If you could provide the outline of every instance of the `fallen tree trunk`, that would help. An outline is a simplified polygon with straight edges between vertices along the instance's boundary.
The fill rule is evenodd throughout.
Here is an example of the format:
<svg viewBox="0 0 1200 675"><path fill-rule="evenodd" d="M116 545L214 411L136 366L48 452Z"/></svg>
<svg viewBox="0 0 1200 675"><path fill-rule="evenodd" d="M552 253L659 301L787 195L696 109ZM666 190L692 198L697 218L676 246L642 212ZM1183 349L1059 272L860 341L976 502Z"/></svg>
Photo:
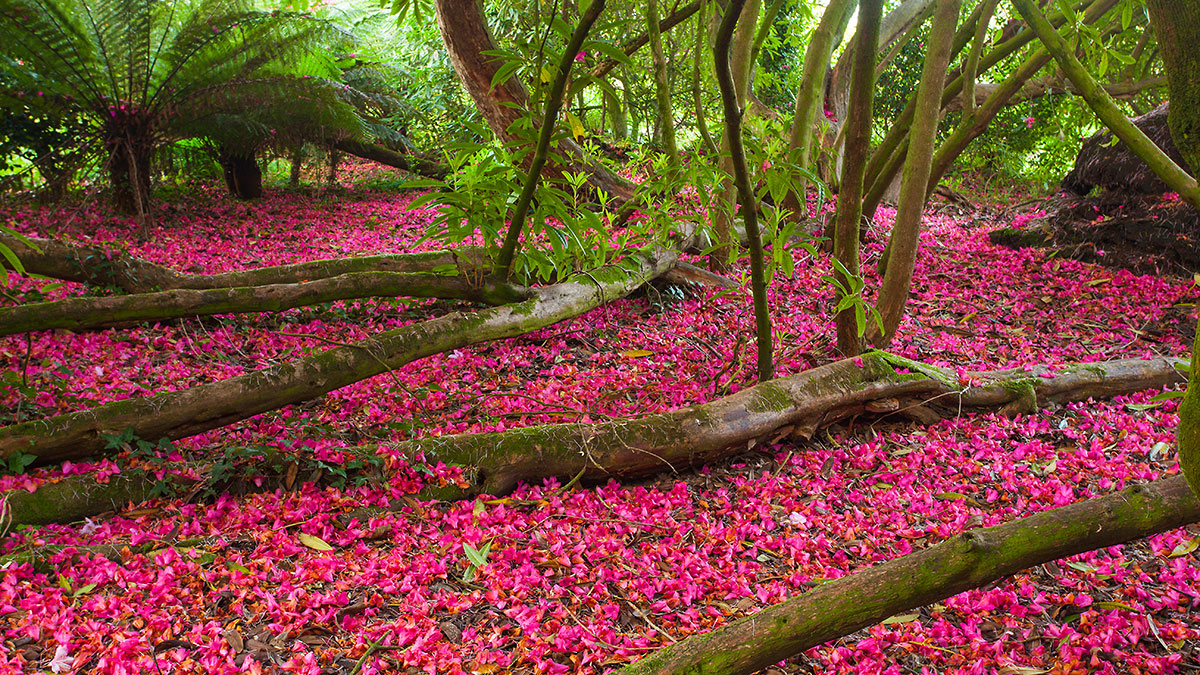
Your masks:
<svg viewBox="0 0 1200 675"><path fill-rule="evenodd" d="M370 297L400 297L458 299L497 305L520 301L528 296L528 289L487 279L476 282L466 277L386 272L355 272L308 282L204 290L180 289L141 294L97 298L79 297L56 301L0 308L0 336L47 329L83 330L123 325L133 322L165 320L184 317L223 314L274 312L333 301Z"/></svg>
<svg viewBox="0 0 1200 675"><path fill-rule="evenodd" d="M447 165L429 160L421 157L398 152L381 145L350 139L344 139L336 142L333 147L342 152L416 174L440 180L445 179L451 171Z"/></svg>
<svg viewBox="0 0 1200 675"><path fill-rule="evenodd" d="M430 487L424 491L427 498L456 499L487 493L500 496L512 490L518 482L557 477L564 481L577 477L592 482L647 475L697 465L739 453L757 442L786 437L808 438L820 428L854 415L902 415L927 423L971 409L1000 407L1002 412L1028 412L1045 403L1114 396L1183 381L1182 361L1174 359L1122 360L1070 366L1048 379L1049 369L1022 369L970 374L976 384L961 390L955 374L878 351L856 359L847 359L786 378L761 384L720 400L646 418L595 424L562 424L513 429L506 432L423 438L386 448L387 454L440 460L465 466L469 487ZM122 491L83 475L70 477L68 487L53 482L34 492L17 491L6 494L11 523L37 524L68 521L110 510L116 505L143 500L154 480L143 476L140 483L129 478ZM375 456L371 448L343 448L361 460Z"/></svg>
<svg viewBox="0 0 1200 675"><path fill-rule="evenodd" d="M1129 487L1104 497L1086 500L993 527L970 530L931 547L821 585L808 592L709 633L688 637L618 671L616 675L745 675L908 610L933 603L1035 566L1076 554L1121 544L1200 521L1200 505L1182 476Z"/></svg>
<svg viewBox="0 0 1200 675"><path fill-rule="evenodd" d="M158 290L227 288L294 283L358 272L386 272L411 274L431 271L439 267L454 267L464 274L476 273L483 263L480 249L469 247L453 250L326 259L292 264L213 274L185 274L115 249L92 246L68 244L56 240L31 238L32 247L18 239L0 232L0 243L12 249L29 273L70 281L118 288L127 293L145 293ZM0 256L0 264L11 270L9 262Z"/></svg>
<svg viewBox="0 0 1200 675"><path fill-rule="evenodd" d="M105 482L98 482L92 474L79 474L68 476L56 482L42 483L35 491L15 490L0 495L0 535L11 525L37 525L72 522L107 511L119 509L130 503L139 503L151 498L157 480L143 471L127 471L109 477ZM169 477L172 484L181 486L191 482L178 477Z"/></svg>
<svg viewBox="0 0 1200 675"><path fill-rule="evenodd" d="M967 374L971 385L962 384L955 373L880 352L870 352L857 359L845 359L781 379L764 382L716 401L640 418L592 424L562 424L513 429L508 431L415 439L398 445L395 450L405 456L425 456L465 467L468 494L506 495L520 482L538 482L552 476L564 481L582 473L582 480L597 481L635 477L704 464L773 438L809 438L818 429L859 414L897 414L927 423L971 409L999 408L1006 413L1034 411L1039 405L1112 396L1183 382L1181 359L1123 360L1072 365L1056 372L1044 367Z"/></svg>
<svg viewBox="0 0 1200 675"><path fill-rule="evenodd" d="M18 453L33 454L41 464L90 456L102 452L106 444L101 435L131 430L136 437L180 439L240 421L261 413L310 399L430 355L481 342L519 335L575 316L627 294L669 269L678 258L678 253L663 251L631 259L634 266L612 265L559 284L532 290L528 301L467 313L453 313L420 323L388 331L361 341L230 379L144 398L128 399L72 413L0 428L0 460Z"/></svg>

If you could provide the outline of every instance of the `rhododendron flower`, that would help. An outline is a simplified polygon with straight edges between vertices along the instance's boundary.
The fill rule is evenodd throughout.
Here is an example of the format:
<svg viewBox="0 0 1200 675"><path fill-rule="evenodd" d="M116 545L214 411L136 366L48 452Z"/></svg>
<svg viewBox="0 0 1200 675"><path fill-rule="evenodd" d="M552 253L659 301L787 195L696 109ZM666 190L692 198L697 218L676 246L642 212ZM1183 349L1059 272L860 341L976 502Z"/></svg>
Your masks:
<svg viewBox="0 0 1200 675"><path fill-rule="evenodd" d="M56 649L53 657L48 666L52 672L57 674L69 670L74 660L69 655L69 651L66 646L59 644Z"/></svg>
<svg viewBox="0 0 1200 675"><path fill-rule="evenodd" d="M586 60L587 52L585 51L579 51L574 58L574 61L578 62L582 62Z"/></svg>

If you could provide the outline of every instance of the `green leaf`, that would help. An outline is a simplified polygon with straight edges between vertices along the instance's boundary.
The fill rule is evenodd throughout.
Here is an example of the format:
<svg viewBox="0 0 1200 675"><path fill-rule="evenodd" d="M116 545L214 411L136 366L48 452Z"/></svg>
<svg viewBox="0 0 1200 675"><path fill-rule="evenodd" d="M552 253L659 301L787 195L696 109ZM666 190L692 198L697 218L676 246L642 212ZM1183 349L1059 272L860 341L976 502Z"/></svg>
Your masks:
<svg viewBox="0 0 1200 675"><path fill-rule="evenodd" d="M296 536L300 543L311 549L324 552L329 551L334 551L333 547L319 537L302 532L298 532Z"/></svg>
<svg viewBox="0 0 1200 675"><path fill-rule="evenodd" d="M632 65L632 59L616 46L610 43L600 42L593 42L587 45L588 50L598 52L607 58L627 66Z"/></svg>
<svg viewBox="0 0 1200 675"><path fill-rule="evenodd" d="M920 619L920 614L904 614L902 615L896 615L883 620L881 625L890 625L903 623L907 623Z"/></svg>
<svg viewBox="0 0 1200 675"><path fill-rule="evenodd" d="M1173 558L1185 556L1197 550L1200 545L1200 536L1193 537L1175 546L1174 548L1168 556L1168 558Z"/></svg>

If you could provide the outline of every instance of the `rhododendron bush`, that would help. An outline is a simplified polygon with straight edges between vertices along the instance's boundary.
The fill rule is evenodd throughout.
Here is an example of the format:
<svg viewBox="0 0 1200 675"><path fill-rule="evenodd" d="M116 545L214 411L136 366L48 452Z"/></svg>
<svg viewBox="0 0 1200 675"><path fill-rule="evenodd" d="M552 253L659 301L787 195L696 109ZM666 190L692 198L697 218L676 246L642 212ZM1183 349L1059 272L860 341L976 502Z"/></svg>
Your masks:
<svg viewBox="0 0 1200 675"><path fill-rule="evenodd" d="M394 456L386 446L413 438L639 416L717 399L754 384L753 322L745 293L659 285L546 329L435 355L305 402L170 444L113 435L113 455L3 475L0 490L26 490L79 473L110 479L132 467L177 468L199 479L228 468L228 458L271 456L304 469L286 478L239 474L215 492L198 487L74 523L6 531L0 549L8 562L0 581L0 668L3 672L188 673L601 673L871 565L897 558L972 528L997 524L1179 472L1174 449L1175 402L1154 391L1012 415L974 412L926 426L876 418L849 419L805 441L779 437L728 461L636 482L565 487L552 479L497 498L447 502L424 499L419 490L461 481L460 469L420 456ZM1193 527L1035 567L808 651L777 669L797 673L1175 673L1195 668L1200 647L1200 529ZM1192 280L1134 273L990 245L981 222L935 204L925 215L913 292L893 352L964 373L968 371L1187 354L1194 318ZM468 306L444 300L362 299L269 313L196 318L88 332L46 331L0 338L0 415L10 424L229 378ZM200 191L161 212L147 239L137 239L137 226L88 207L65 211L22 207L5 214L23 233L113 246L182 272L208 273L343 256L435 249L423 236L435 213L406 207L409 196L359 189L342 196L275 195L256 204L231 203L215 191ZM790 375L833 360L829 260L796 250L794 277L777 277L770 286L778 375ZM3 291L3 304L105 293L105 289L12 275ZM362 446L383 446L387 479L362 481L343 464ZM882 251L880 231L870 231L864 251L865 270ZM894 214L881 208L877 226L886 230Z"/></svg>

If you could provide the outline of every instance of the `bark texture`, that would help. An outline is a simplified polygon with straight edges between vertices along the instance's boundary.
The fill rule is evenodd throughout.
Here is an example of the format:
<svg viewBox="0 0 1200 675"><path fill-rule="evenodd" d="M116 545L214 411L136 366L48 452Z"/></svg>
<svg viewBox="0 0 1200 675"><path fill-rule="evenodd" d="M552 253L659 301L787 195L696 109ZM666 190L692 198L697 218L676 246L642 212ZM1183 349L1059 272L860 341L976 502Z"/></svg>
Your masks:
<svg viewBox="0 0 1200 675"><path fill-rule="evenodd" d="M677 259L677 253L662 252L632 259L633 269L614 265L556 285L535 289L530 300L471 313L453 313L425 322L388 331L356 343L230 379L144 398L128 399L69 414L0 428L0 460L19 452L36 455L39 464L89 456L101 452L106 444L100 434L120 433L128 429L141 438L183 438L252 417L257 414L310 399L430 355L481 342L519 335L561 321L623 296L665 272Z"/></svg>
<svg viewBox="0 0 1200 675"><path fill-rule="evenodd" d="M1146 4L1158 40L1167 74L1171 100L1173 107L1168 119L1172 135L1193 175L1200 175L1200 111L1200 71L1200 9L1193 0L1147 0Z"/></svg>
<svg viewBox="0 0 1200 675"><path fill-rule="evenodd" d="M774 378L773 357L773 338L768 303L762 242L757 221L757 199L751 186L742 136L742 109L739 105L737 86L731 64L731 44L746 0L731 0L716 33L714 48L715 71L723 107L725 130L741 214L745 223L751 266L751 279L756 330L758 379L762 382Z"/></svg>
<svg viewBox="0 0 1200 675"><path fill-rule="evenodd" d="M882 0L861 0L855 44L854 48L857 54L850 93L850 103L846 119L846 151L840 186L835 224L833 256L843 267L834 273L841 285L835 296L839 303L845 298L860 276L859 238L865 168L870 145L874 94L876 45L879 41ZM838 312L835 317L838 350L844 356L854 356L861 351L861 334L859 330L857 313L854 307L847 307Z"/></svg>
<svg viewBox="0 0 1200 675"><path fill-rule="evenodd" d="M969 410L998 408L1004 413L1031 412L1043 405L1119 395L1184 382L1180 359L1124 360L1074 365L1055 370L1045 367L966 374L974 384L967 388L953 372L880 352L868 352L859 359L845 359L784 378L761 383L720 400L637 419L591 424L560 424L516 429L503 432L424 438L400 444L396 450L410 457L422 451L427 456L466 467L470 494L507 494L520 482L537 482L554 476L565 482L583 470L583 481L601 481L649 475L703 464L740 452L756 442L809 437L819 429L857 415L898 415L928 423Z"/></svg>
<svg viewBox="0 0 1200 675"><path fill-rule="evenodd" d="M658 32L666 33L698 12L704 4L698 0L678 8L658 23ZM625 55L630 56L650 43L651 38L647 31L623 43L620 48ZM594 78L600 78L605 76L620 64L617 60L609 58L602 61L593 68L590 73Z"/></svg>
<svg viewBox="0 0 1200 675"><path fill-rule="evenodd" d="M916 100L916 114L901 187L899 203L887 251L887 263L877 306L881 318L882 332L874 326L868 331L875 346L885 347L890 343L900 323L910 291L916 259L921 220L927 199L926 190L937 132L946 71L952 51L952 41L959 15L961 0L938 0L930 35L930 43Z"/></svg>
<svg viewBox="0 0 1200 675"><path fill-rule="evenodd" d="M1055 32L1032 0L1013 0L1014 5L1070 80L1079 90L1081 95L1102 123L1134 152L1139 155L1164 182L1193 206L1200 209L1200 186L1195 178L1175 162L1124 115L1112 99L1086 70L1062 36ZM1190 115L1195 115L1194 111L1187 111Z"/></svg>
<svg viewBox="0 0 1200 675"><path fill-rule="evenodd" d="M262 196L262 172L252 150L248 153L236 152L226 148L221 148L219 155L219 162L222 168L224 181L230 194L240 199L252 200Z"/></svg>
<svg viewBox="0 0 1200 675"><path fill-rule="evenodd" d="M1071 170L1062 180L1061 186L1079 196L1087 196L1096 185L1111 191L1142 194L1160 194L1169 191L1167 184L1135 153L1122 143L1113 144L1114 136L1110 131L1102 131L1085 140ZM1157 108L1131 121L1156 145L1178 164L1185 164L1184 158L1172 140L1168 120L1169 103L1164 103Z"/></svg>
<svg viewBox="0 0 1200 675"><path fill-rule="evenodd" d="M928 548L821 585L808 592L709 633L689 637L618 671L617 675L743 675L764 669L776 662L876 623L903 611L933 603L1034 566L1084 552L1112 546L1171 530L1200 520L1200 504L1180 476L1130 487L1103 497L1086 500L993 527L970 530Z"/></svg>
<svg viewBox="0 0 1200 675"><path fill-rule="evenodd" d="M492 87L492 81L503 62L485 52L496 50L497 46L486 20L480 0L435 0L434 5L437 21L452 64L461 82L491 129L502 142L520 147L531 144L512 132L513 124L528 116L529 97L525 86L514 76ZM600 166L584 161L582 149L571 139L562 139L553 154L554 159L546 168L552 177L566 170L587 172L592 187L605 191L619 202L628 202L634 196L634 185ZM533 127L555 121L529 120Z"/></svg>
<svg viewBox="0 0 1200 675"><path fill-rule="evenodd" d="M397 152L381 145L349 139L341 139L334 144L334 148L339 151L416 174L440 180L446 178L449 174L449 167L445 164L417 156ZM298 185L298 170L295 181Z"/></svg>
<svg viewBox="0 0 1200 675"><path fill-rule="evenodd" d="M0 242L12 249L29 272L63 280L117 288L127 293L145 293L162 290L185 289L211 289L298 283L357 272L388 272L402 274L429 272L440 267L452 268L467 276L478 275L485 268L482 250L468 247L452 250L405 254L394 254L318 260L300 263L213 274L185 274L115 249L93 246L69 244L55 240L32 238L33 247L0 231ZM0 263L11 269L6 260L0 257Z"/></svg>
<svg viewBox="0 0 1200 675"><path fill-rule="evenodd" d="M308 282L205 290L181 289L141 294L94 298L86 297L0 308L0 336L39 330L58 329L79 330L119 326L133 322L166 320L184 317L229 314L274 312L339 300L369 297L401 297L459 299L498 305L519 301L527 296L527 289L487 279L476 282L466 277L369 271L349 273Z"/></svg>
<svg viewBox="0 0 1200 675"><path fill-rule="evenodd" d="M810 438L817 430L849 417L897 415L928 423L970 410L999 408L1004 413L1032 412L1040 405L1118 395L1181 382L1183 362L1174 359L1114 361L1076 365L1053 371L1047 368L970 373L973 386L961 389L955 373L875 351L862 357L862 365L847 359L790 377L758 385L723 399L641 419L592 424L567 424L520 428L505 432L422 438L389 448L387 452L457 463L465 467L468 487L427 488L425 496L444 499L507 494L521 481L536 482L552 477L600 482L615 478L633 478L691 467L736 455L757 443ZM135 471L126 471L117 482L100 483L88 474L41 486L34 494L22 490L0 495L10 506L3 522L34 524L74 520L145 500L158 479ZM341 448L364 459L376 458L377 448ZM192 486L173 474L160 479L184 488ZM276 485L268 479L266 490Z"/></svg>
<svg viewBox="0 0 1200 675"><path fill-rule="evenodd" d="M806 47L801 84L797 92L793 121L789 133L789 158L802 169L810 169L812 144L819 122L824 120L822 109L825 78L833 47L840 39L845 29L847 16L858 0L832 0L827 6ZM805 215L807 210L806 195L807 181L799 180L796 189L786 196L784 206L795 214Z"/></svg>

